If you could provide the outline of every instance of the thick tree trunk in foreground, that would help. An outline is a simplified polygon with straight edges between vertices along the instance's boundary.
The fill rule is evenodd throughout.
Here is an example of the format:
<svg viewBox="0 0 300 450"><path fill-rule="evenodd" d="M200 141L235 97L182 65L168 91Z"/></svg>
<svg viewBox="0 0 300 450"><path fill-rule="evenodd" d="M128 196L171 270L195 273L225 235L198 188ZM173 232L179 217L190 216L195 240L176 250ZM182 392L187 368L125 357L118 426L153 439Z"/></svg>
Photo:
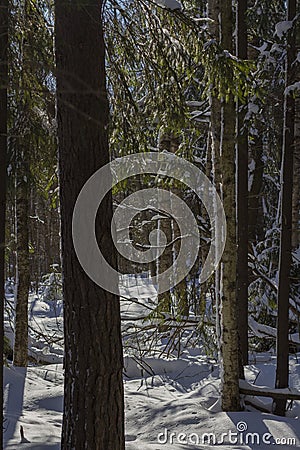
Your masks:
<svg viewBox="0 0 300 450"><path fill-rule="evenodd" d="M31 87L25 74L31 66L30 39L31 30L30 25L24 32L20 49L21 53L22 69L18 80L19 84L17 108L19 112L14 125L15 129L14 134L16 183L15 206L16 230L16 281L15 304L15 329L13 362L15 366L23 367L27 366L28 356L28 298L30 286L30 266L29 243L30 187L30 179L31 175L30 170L32 146L32 140L28 130L30 129L31 99L29 94ZM23 7L23 17L25 22L30 20L32 11L29 0L25 0Z"/></svg>
<svg viewBox="0 0 300 450"><path fill-rule="evenodd" d="M221 370L222 376L222 409L226 411L236 411L240 410L239 382L239 351L238 332L236 286L237 262L236 217L236 187L235 178L236 174L235 153L235 132L236 116L235 103L232 95L229 95L228 101L223 103L222 112L221 135L221 151L222 185L223 204L225 212L227 224L227 237L226 244L222 259L223 272L222 277L221 310L221 344L222 366ZM227 0L221 2L221 41L222 47L232 53L233 20L232 5L231 0Z"/></svg>
<svg viewBox="0 0 300 450"><path fill-rule="evenodd" d="M3 448L3 389L3 344L4 332L3 328L4 312L4 297L5 267L5 223L6 201L6 171L7 149L7 93L8 73L7 58L8 36L8 0L1 0L0 3L0 306L0 348L1 360L0 383L0 439L0 449Z"/></svg>
<svg viewBox="0 0 300 450"><path fill-rule="evenodd" d="M27 366L28 356L28 299L30 284L29 247L29 187L28 166L26 162L27 155L21 150L17 157L16 192L16 235L17 239L16 250L16 282L15 305L15 333L13 357L13 365L23 367Z"/></svg>
<svg viewBox="0 0 300 450"><path fill-rule="evenodd" d="M108 105L105 82L104 47L101 13L103 4L101 0L86 0L65 2L56 0L57 109L58 123L60 185L62 228L63 291L65 304L64 318L65 336L65 380L62 449L124 450L123 399L122 366L123 366L120 321L119 298L97 286L85 273L78 262L72 242L72 217L75 201L83 185L96 170L109 162L107 127L108 123ZM102 252L111 266L116 266L116 259L110 229L112 214L112 197L108 194L100 205L96 228Z"/></svg>
<svg viewBox="0 0 300 450"><path fill-rule="evenodd" d="M289 379L289 338L288 334L289 326L289 305L290 283L290 273L292 261L292 208L293 178L291 175L293 171L294 135L295 111L295 100L291 94L285 93L284 111L283 138L281 178L281 226L280 249L279 272L278 292L277 301L278 305L277 328L277 349L276 388L284 388L288 387ZM291 83L293 79L292 70L296 55L295 50L295 35L292 31L287 38L286 66L285 71L285 86L288 87ZM275 399L274 404L274 412L278 415L285 415L286 403L286 399ZM287 20L292 21L296 14L296 0L288 0L288 9Z"/></svg>
<svg viewBox="0 0 300 450"><path fill-rule="evenodd" d="M239 337L242 365L248 365L248 135L245 123L246 108L241 109L242 105L238 100L237 107L237 240L238 244L237 263L237 293L238 315ZM237 57L241 59L247 59L247 26L246 22L247 0L238 0L237 5Z"/></svg>

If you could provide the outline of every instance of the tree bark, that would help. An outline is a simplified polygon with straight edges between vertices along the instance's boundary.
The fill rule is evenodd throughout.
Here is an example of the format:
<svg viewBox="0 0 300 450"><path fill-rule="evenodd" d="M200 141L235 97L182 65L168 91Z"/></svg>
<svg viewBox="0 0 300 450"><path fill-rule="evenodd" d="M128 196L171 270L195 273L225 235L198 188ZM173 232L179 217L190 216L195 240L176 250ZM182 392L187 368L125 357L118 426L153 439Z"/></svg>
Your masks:
<svg viewBox="0 0 300 450"><path fill-rule="evenodd" d="M0 425L0 449L3 448L3 364L3 351L4 329L3 325L4 317L4 304L5 294L4 290L5 274L5 230L6 204L7 150L7 98L8 76L7 51L8 47L8 0L1 0L0 3L0 306L0 348L1 360L0 383Z"/></svg>
<svg viewBox="0 0 300 450"><path fill-rule="evenodd" d="M247 128L245 122L246 110L239 100L237 103L237 240L238 244L237 261L237 293L238 315L239 337L242 365L248 365L248 137ZM247 0L238 0L236 20L237 24L237 57L240 59L247 59L247 25L246 20L247 4Z"/></svg>
<svg viewBox="0 0 300 450"><path fill-rule="evenodd" d="M294 181L293 192L292 220L292 226L293 230L292 237L292 248L296 250L300 245L300 99L298 96L295 100L295 135L294 158L294 167L293 177Z"/></svg>
<svg viewBox="0 0 300 450"><path fill-rule="evenodd" d="M293 191L292 221L292 248L297 249L300 245L300 96L298 91L298 95L295 99L295 127L294 131L295 137L294 154ZM298 24L296 31L295 40L296 50L297 54L300 50L300 28ZM298 61L295 67L294 82L297 82L300 78L300 64ZM297 2L297 11L299 14L299 2Z"/></svg>
<svg viewBox="0 0 300 450"><path fill-rule="evenodd" d="M300 98L298 97L295 101L295 136L294 159L294 172L293 176L294 180L293 197L293 215L292 219L293 223L292 245L293 249L299 248L300 244Z"/></svg>
<svg viewBox="0 0 300 450"><path fill-rule="evenodd" d="M293 177L291 177L293 170L294 134L295 112L295 101L292 95L285 91L284 102L284 113L283 136L281 177L281 228L280 245L279 276L277 300L278 309L277 316L277 358L276 377L275 388L284 388L288 387L289 379L289 306L290 284L290 275L292 260L292 207ZM293 78L292 71L292 66L295 60L296 55L295 48L295 31L291 31L287 37L287 42L285 76L285 85L286 89L290 85ZM286 399L275 399L274 404L274 413L278 415L285 415L286 403ZM294 19L296 14L296 0L289 0L287 4L287 20L290 21Z"/></svg>
<svg viewBox="0 0 300 450"><path fill-rule="evenodd" d="M225 212L227 224L227 237L226 244L222 259L222 268L221 317L221 345L222 365L221 369L222 377L222 409L225 411L237 411L241 409L239 391L239 351L238 332L236 286L237 262L236 210L236 191L235 136L236 114L235 103L232 94L229 94L227 102L223 101L222 110L221 135L221 156L222 178L222 193L223 205ZM233 19L232 4L231 0L226 0L221 2L221 43L222 47L232 53Z"/></svg>
<svg viewBox="0 0 300 450"><path fill-rule="evenodd" d="M263 238L263 213L261 193L263 184L264 165L263 158L263 147L262 136L263 132L261 129L261 123L257 123L256 128L258 128L258 136L254 136L252 145L251 146L251 152L254 164L252 183L249 191L248 200L248 231L249 243L255 243Z"/></svg>
<svg viewBox="0 0 300 450"><path fill-rule="evenodd" d="M187 293L187 287L186 278L182 279L174 288L174 292L176 305L176 314L179 319L183 317L189 317L189 311L190 307L188 298ZM181 242L180 234L180 230L178 225L174 219L173 222L173 233L172 237L174 241L173 251L174 259L178 257L180 249ZM174 194L179 196L179 191L175 188L173 188L172 191ZM174 264L176 268L176 259L173 264Z"/></svg>
<svg viewBox="0 0 300 450"><path fill-rule="evenodd" d="M17 241L16 246L16 281L15 304L15 333L14 340L13 363L15 366L26 367L28 359L28 299L30 284L29 246L29 173L28 164L26 160L28 156L23 149L17 149L16 173L16 237ZM19 138L17 145L21 145Z"/></svg>
<svg viewBox="0 0 300 450"><path fill-rule="evenodd" d="M187 293L187 285L185 277L174 288L174 292L176 307L176 313L180 318L189 316L189 303ZM179 254L182 239L180 236L180 229L176 221L173 218L172 223L172 239L174 242L172 252L172 263L176 268L176 260ZM180 143L180 138L175 133L171 133L170 140L169 151L175 154L178 151ZM173 194L177 195L179 198L182 191L175 185L172 189ZM171 200L171 207L174 211L174 207Z"/></svg>
<svg viewBox="0 0 300 450"><path fill-rule="evenodd" d="M83 270L78 262L72 242L72 217L74 205L82 186L95 171L109 162L108 137L108 105L105 81L105 64L102 19L102 1L86 0L64 2L57 0L55 4L56 20L57 99L61 220L64 310L65 362L64 414L63 418L62 449L124 450L124 410L122 372L123 367L119 298L94 284ZM116 267L116 257L111 235L110 227L112 218L112 195L107 195L100 206L96 222L96 231L101 251L111 266Z"/></svg>
<svg viewBox="0 0 300 450"><path fill-rule="evenodd" d="M162 273L172 266L173 262L173 251L171 243L172 241L172 222L171 218L167 217L160 219L160 224L159 222L160 229L165 235L167 244L165 249L163 253L159 259L158 265L159 273ZM170 291L162 293L158 295L158 312L166 312L170 313L172 309L172 300ZM158 147L160 151L166 151L171 152L171 147L172 137L170 133L165 133L160 134L159 138ZM168 204L163 205L161 201L161 206L162 212L165 208L170 210L171 204L166 200ZM163 331L166 328L163 326L159 328Z"/></svg>
<svg viewBox="0 0 300 450"><path fill-rule="evenodd" d="M15 325L14 346L13 365L23 367L27 366L28 356L28 300L30 283L29 229L30 195L30 169L32 145L32 139L30 135L30 124L31 102L30 93L31 87L26 74L31 70L30 57L31 57L30 46L32 29L30 27L25 29L20 42L20 59L22 67L18 80L19 86L17 97L17 106L18 112L15 125L15 167L16 177L15 186L16 190L15 197L16 244L16 278L15 301ZM32 11L29 1L25 0L22 6L22 14L24 23L30 19Z"/></svg>
<svg viewBox="0 0 300 450"><path fill-rule="evenodd" d="M212 170L214 185L218 194L221 195L221 181L220 158L221 125L221 103L219 99L212 95L210 95L210 130L209 130L212 149L211 148ZM215 39L220 43L220 0L209 0L208 5L208 17L212 19L213 21L210 26L210 31ZM217 267L214 275L215 279L215 304L216 326L216 335L218 344L220 345L221 339L221 324L220 309L221 305L220 290L221 266ZM220 353L220 346L218 350L219 355L219 359L221 358ZM218 227L217 222L215 227ZM217 221L217 215L216 217L216 223Z"/></svg>

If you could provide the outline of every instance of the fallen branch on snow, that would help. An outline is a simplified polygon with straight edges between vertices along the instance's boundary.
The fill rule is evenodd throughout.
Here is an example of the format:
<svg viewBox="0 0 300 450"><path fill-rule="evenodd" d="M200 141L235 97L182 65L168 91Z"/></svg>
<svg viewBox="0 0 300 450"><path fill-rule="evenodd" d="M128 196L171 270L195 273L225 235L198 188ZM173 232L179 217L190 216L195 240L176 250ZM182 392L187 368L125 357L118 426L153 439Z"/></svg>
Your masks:
<svg viewBox="0 0 300 450"><path fill-rule="evenodd" d="M275 398L282 399L300 400L300 392L295 389L291 388L278 389L274 388L270 388L263 386L256 386L244 380L239 380L240 393L245 395L256 396Z"/></svg>

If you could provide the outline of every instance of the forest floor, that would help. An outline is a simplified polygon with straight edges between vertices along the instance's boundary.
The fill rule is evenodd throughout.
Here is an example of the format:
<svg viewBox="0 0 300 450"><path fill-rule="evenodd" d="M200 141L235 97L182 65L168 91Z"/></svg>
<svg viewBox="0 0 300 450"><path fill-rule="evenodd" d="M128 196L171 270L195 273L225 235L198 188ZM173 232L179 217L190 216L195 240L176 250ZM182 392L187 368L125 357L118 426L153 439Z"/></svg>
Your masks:
<svg viewBox="0 0 300 450"><path fill-rule="evenodd" d="M266 449L273 445L284 450L300 448L300 402L293 402L285 418L255 411L253 407L247 405L247 410L239 413L223 413L220 407L220 385L219 368L214 359L206 355L203 346L185 348L178 357L172 353L167 357L164 352L166 342L156 342L155 351L161 350L161 356L136 355L130 349L124 351L124 375L126 422L126 450L187 449ZM30 351L32 356L41 361L41 365L31 364L27 369L15 368L9 363L5 369L4 392L5 411L4 436L4 448L16 450L20 448L41 450L48 449L59 449L63 402L63 376L62 301L51 302L40 296L30 295ZM141 279L136 282L129 279L123 284L122 295L130 295L145 304L144 311L141 305L124 301L122 305L122 316L127 328L132 317L136 326L137 314L143 315L154 300L155 290ZM251 355L250 365L246 369L246 380L261 386L274 387L276 357L271 353ZM300 390L300 353L290 357L290 385ZM7 308L5 322L6 334L12 338L11 329L12 318ZM26 442L20 443L20 426L23 426ZM260 398L266 408L270 407L272 399ZM12 295L7 294L8 302L12 301Z"/></svg>

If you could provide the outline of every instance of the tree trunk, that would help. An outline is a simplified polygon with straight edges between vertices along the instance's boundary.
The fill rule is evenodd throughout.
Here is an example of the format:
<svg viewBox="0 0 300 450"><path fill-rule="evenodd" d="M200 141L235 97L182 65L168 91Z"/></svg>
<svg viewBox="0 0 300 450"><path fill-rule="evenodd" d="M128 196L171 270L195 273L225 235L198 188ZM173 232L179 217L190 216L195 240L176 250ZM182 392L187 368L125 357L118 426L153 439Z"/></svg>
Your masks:
<svg viewBox="0 0 300 450"><path fill-rule="evenodd" d="M16 171L16 239L16 281L15 304L15 335L14 340L13 365L23 367L27 366L28 354L28 299L30 284L29 246L29 186L28 165L26 159L29 156L21 149L17 152Z"/></svg>
<svg viewBox="0 0 300 450"><path fill-rule="evenodd" d="M300 245L300 98L299 92L295 100L295 131L294 129L295 137L294 154L293 191L292 223L292 248L297 249ZM296 53L300 52L300 28L298 24L296 31L295 43L296 47ZM300 78L300 66L299 61L296 66L294 77L294 82L297 82ZM299 1L297 4L297 12L299 12Z"/></svg>
<svg viewBox="0 0 300 450"><path fill-rule="evenodd" d="M174 291L175 298L176 304L176 314L180 321L182 317L189 317L189 303L187 293L187 285L185 277L175 286ZM180 230L177 222L173 219L173 233L172 238L174 242L173 249L174 258L178 257L180 249ZM172 191L174 194L179 196L179 191L175 188L173 188ZM176 268L176 261L173 262Z"/></svg>
<svg viewBox="0 0 300 450"><path fill-rule="evenodd" d="M237 297L238 313L239 337L242 365L248 365L248 135L245 120L246 110L238 100L237 105L237 240L238 244L237 261ZM247 59L247 26L246 22L247 0L238 0L237 5L237 15L236 19L237 25L237 57L240 59Z"/></svg>
<svg viewBox="0 0 300 450"><path fill-rule="evenodd" d="M8 39L8 0L1 0L0 5L0 306L0 349L1 359L0 382L0 425L0 449L3 448L3 388L3 347L4 331L3 327L4 315L4 302L5 294L4 290L5 274L5 228L6 204L7 150L7 97L8 75L7 55Z"/></svg>
<svg viewBox="0 0 300 450"><path fill-rule="evenodd" d="M252 183L249 191L248 200L248 210L249 212L248 217L249 221L248 226L248 235L250 243L255 243L263 238L263 213L261 193L263 184L264 165L263 158L263 145L262 138L263 130L261 130L261 122L256 125L258 129L258 136L253 137L254 142L251 146L251 152L254 163L254 166L252 178Z"/></svg>
<svg viewBox="0 0 300 450"><path fill-rule="evenodd" d="M221 137L222 197L227 223L227 237L226 244L222 259L222 266L223 268L221 300L221 321L222 387L222 409L226 411L237 411L241 409L239 391L239 354L237 308L236 289L237 259L236 220L236 186L235 179L236 175L235 152L235 135L236 113L234 100L232 94L230 94L227 102L223 101L222 112ZM221 43L222 47L232 53L233 47L232 43L233 29L233 17L231 0L226 0L221 2Z"/></svg>
<svg viewBox="0 0 300 450"><path fill-rule="evenodd" d="M180 317L189 317L189 303L187 293L187 285L185 277L174 288L174 293L176 305L176 314ZM180 235L180 230L177 223L173 218L172 223L172 239L174 242L172 251L173 255L172 259L172 263L176 268L176 261L173 260L178 257L181 245L182 239ZM175 154L179 150L180 141L179 137L175 133L171 133L170 138L170 142L169 151ZM180 198L182 191L175 185L172 189L173 194L177 195ZM174 208L171 200L171 206L173 212Z"/></svg>
<svg viewBox="0 0 300 450"><path fill-rule="evenodd" d="M248 240L250 244L255 244L263 239L265 234L264 225L264 216L262 200L262 194L264 170L264 161L263 157L265 144L263 143L264 129L264 118L261 113L253 117L253 128L258 131L252 135L249 144L249 150L250 166L255 165L249 174L252 180L250 187L249 185L248 202ZM256 49L260 46L260 41L259 37L252 37L248 51L248 59L256 61L259 53ZM253 2L250 2L250 7L253 7Z"/></svg>
<svg viewBox="0 0 300 450"><path fill-rule="evenodd" d="M300 245L300 100L299 95L295 100L295 135L294 158L294 173L293 177L294 181L293 192L292 220L292 230L293 228L292 237L292 248L297 249Z"/></svg>
<svg viewBox="0 0 300 450"><path fill-rule="evenodd" d="M213 180L217 193L221 196L221 184L220 161L220 151L221 129L221 103L219 99L211 95L210 98L210 129L209 131L211 139L210 139L212 148L211 152ZM209 0L208 5L208 17L212 19L213 21L210 26L210 31L218 43L220 40L220 0ZM214 275L215 277L215 302L216 324L216 335L219 346L221 341L221 324L220 309L221 305L220 290L221 266L217 267ZM218 350L220 360L220 346ZM216 222L216 229L219 226ZM216 220L217 222L217 213L216 215Z"/></svg>
<svg viewBox="0 0 300 450"><path fill-rule="evenodd" d="M292 257L291 253L292 249L292 207L293 177L291 177L293 170L294 134L295 112L295 101L292 95L286 92L284 99L284 113L283 136L281 177L281 228L280 245L279 276L277 300L278 305L277 320L277 358L276 377L275 388L284 388L288 387L289 379L289 305L290 283L290 274L292 261ZM286 63L285 72L285 87L288 87L293 79L292 70L292 66L296 58L295 39L295 29L287 35ZM275 399L274 404L274 412L278 415L285 415L286 403L286 399ZM295 18L296 12L296 0L289 0L287 4L287 20L291 21Z"/></svg>
<svg viewBox="0 0 300 450"><path fill-rule="evenodd" d="M30 134L30 120L31 106L30 91L31 87L25 74L30 70L30 27L22 35L20 51L22 70L18 80L19 84L18 99L17 104L18 114L14 125L15 129L15 169L16 173L15 192L15 210L16 232L16 277L15 300L15 329L13 359L13 365L23 367L27 366L28 358L28 298L30 286L30 266L29 243L29 224L30 202L30 160L32 141ZM31 10L28 0L25 0L22 6L22 13L24 22L29 21Z"/></svg>
<svg viewBox="0 0 300 450"><path fill-rule="evenodd" d="M173 262L173 251L171 243L172 241L172 222L171 218L167 217L160 219L160 224L159 222L160 229L165 235L167 244L165 249L159 260L158 269L159 267L159 273L162 273L172 266ZM158 312L171 312L172 306L172 302L170 290L162 293L158 295ZM171 151L171 142L172 138L169 133L162 133L159 137L158 147L160 151ZM170 203L163 205L162 201L161 199L160 205L163 212L165 207L167 211L172 207ZM159 328L163 331L166 328L163 326Z"/></svg>
<svg viewBox="0 0 300 450"><path fill-rule="evenodd" d="M75 253L72 238L72 217L74 205L82 186L95 171L109 162L108 138L107 133L109 113L105 81L105 67L102 19L102 1L86 0L64 2L57 0L55 4L56 22L57 100L62 245L65 346L65 377L62 449L124 450L124 410L122 372L123 367L119 297L97 286L87 275L81 267ZM96 231L102 254L111 266L116 267L116 257L110 230L112 215L112 199L110 194L105 197L100 206L96 222Z"/></svg>

